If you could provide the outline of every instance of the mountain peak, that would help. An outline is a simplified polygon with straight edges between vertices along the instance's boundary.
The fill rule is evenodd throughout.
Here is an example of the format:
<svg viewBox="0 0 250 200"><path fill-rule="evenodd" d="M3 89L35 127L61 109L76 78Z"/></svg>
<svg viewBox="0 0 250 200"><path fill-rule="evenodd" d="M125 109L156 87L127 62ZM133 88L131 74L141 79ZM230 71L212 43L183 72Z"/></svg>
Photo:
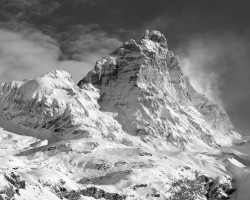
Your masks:
<svg viewBox="0 0 250 200"><path fill-rule="evenodd" d="M154 42L155 42L159 43L162 47L167 48L168 48L167 44L167 40L165 36L159 31L155 30L146 30L142 39L148 39Z"/></svg>
<svg viewBox="0 0 250 200"><path fill-rule="evenodd" d="M55 71L51 71L43 75L42 77L48 77L56 79L57 78L61 78L72 79L72 76L67 72L63 70L53 70Z"/></svg>
<svg viewBox="0 0 250 200"><path fill-rule="evenodd" d="M215 145L212 134L207 126L208 123L215 129L224 134L232 132L230 121L224 111L210 101L205 97L198 95L196 91L192 92L182 72L177 56L167 49L167 41L164 35L158 31L154 30L147 30L143 38L137 42L132 39L125 43L110 55L104 57L96 63L95 69L91 71L77 84L82 89L86 83L90 83L100 91L100 96L99 103L102 109L112 113L115 109L118 114L117 120L123 127L125 131L133 135L139 135L143 140L148 137L150 142L153 137L171 138L169 137L181 138L186 141L194 134L204 142L212 146ZM203 115L203 122L194 120L197 117L188 118L184 117L183 114L187 116L191 113L190 107L195 109ZM173 136L172 133L179 129L178 136ZM176 121L182 121L184 122L177 125ZM187 128L185 123L190 125ZM211 104L214 105L211 109ZM168 126L168 131L165 130Z"/></svg>

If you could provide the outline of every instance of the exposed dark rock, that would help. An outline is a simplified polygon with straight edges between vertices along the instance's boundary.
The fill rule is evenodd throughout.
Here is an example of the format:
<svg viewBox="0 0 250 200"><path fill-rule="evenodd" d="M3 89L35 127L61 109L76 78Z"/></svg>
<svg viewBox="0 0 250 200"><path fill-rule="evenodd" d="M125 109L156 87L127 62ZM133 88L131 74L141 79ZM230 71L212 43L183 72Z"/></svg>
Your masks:
<svg viewBox="0 0 250 200"><path fill-rule="evenodd" d="M225 200L229 199L231 194L235 191L234 179L228 179L222 183L219 182L219 178L217 179L211 178L204 175L199 175L194 179L189 179L185 177L182 177L182 179L175 180L171 185L169 192L173 194L172 195L169 200L192 200L197 198L198 197L205 197L209 200Z"/></svg>
<svg viewBox="0 0 250 200"><path fill-rule="evenodd" d="M153 194L150 196L156 197L160 197L160 194L158 193L154 194Z"/></svg>
<svg viewBox="0 0 250 200"><path fill-rule="evenodd" d="M19 189L24 189L26 188L26 184L24 180L21 179L20 175L17 174L13 172L9 173L11 174L6 174L5 173L4 178L9 182L10 186L6 186L5 189L0 191L0 200L2 199L5 200L10 200L14 199L15 194L20 195ZM8 198L4 198L4 196L6 197Z"/></svg>
<svg viewBox="0 0 250 200"><path fill-rule="evenodd" d="M152 156L152 154L147 152L142 152L138 154L141 156Z"/></svg>
<svg viewBox="0 0 250 200"><path fill-rule="evenodd" d="M23 179L22 181L20 175L16 174L13 172L12 171L9 175L5 174L5 176L4 176L6 180L10 183L15 187L19 189L25 189L25 182Z"/></svg>
<svg viewBox="0 0 250 200"><path fill-rule="evenodd" d="M87 188L83 190L81 190L81 194L84 196L88 196L93 197L97 199L103 198L107 200L122 200L126 199L126 195L122 195L117 193L110 193L98 188L94 187L89 187L91 188Z"/></svg>
<svg viewBox="0 0 250 200"><path fill-rule="evenodd" d="M123 48L125 48L127 50L134 52L140 52L140 48L136 43L134 40L130 40L130 41L125 43L123 46Z"/></svg>
<svg viewBox="0 0 250 200"><path fill-rule="evenodd" d="M137 185L134 185L133 188L135 190L139 188L146 187L147 187L147 184L141 184Z"/></svg>
<svg viewBox="0 0 250 200"><path fill-rule="evenodd" d="M126 199L126 195L115 193L113 193L107 192L103 190L93 186L88 188L76 191L75 190L69 191L57 191L57 197L58 195L61 199L64 198L71 200L77 200L81 198L81 196L85 196L92 197L96 199L100 199L102 198L106 200L124 200Z"/></svg>

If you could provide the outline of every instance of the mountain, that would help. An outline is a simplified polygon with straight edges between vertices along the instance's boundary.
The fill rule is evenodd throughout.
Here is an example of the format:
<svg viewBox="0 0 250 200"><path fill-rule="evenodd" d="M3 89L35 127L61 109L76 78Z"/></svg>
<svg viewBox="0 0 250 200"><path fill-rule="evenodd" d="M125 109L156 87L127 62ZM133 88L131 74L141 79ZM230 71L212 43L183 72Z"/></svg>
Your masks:
<svg viewBox="0 0 250 200"><path fill-rule="evenodd" d="M232 125L225 111L217 105L209 100L203 95L197 93L190 84L188 79L183 74L178 59L167 47L167 42L165 36L156 31L148 31L141 40L137 43L132 39L110 55L105 57L97 63L94 70L78 83L79 87L83 86L87 83L91 83L100 90L101 97L99 103L102 109L108 111L112 111L116 110L118 114L117 119L123 126L124 130L133 135L139 135L143 138L151 137L151 139L157 136L164 138L168 137L176 140L187 141L191 137L195 136L211 146L216 144L213 135L214 131L219 131L222 136L228 135L228 139L234 134Z"/></svg>
<svg viewBox="0 0 250 200"><path fill-rule="evenodd" d="M247 200L250 194L247 188L250 184L250 147L248 138L244 138L234 131L233 125L225 111L215 103L196 91L191 85L187 77L183 75L178 59L168 48L166 37L157 30L147 31L139 41L131 40L97 62L94 68L76 85L69 74L64 71L57 70L33 79L21 81L15 81L0 84L0 144L1 151L0 164L0 199L107 199L111 200L120 199L169 199L173 200L184 199L197 199L222 200L226 199Z"/></svg>
<svg viewBox="0 0 250 200"><path fill-rule="evenodd" d="M73 81L70 74L64 71L57 70L36 78L19 82L14 81L9 83L5 83L0 86L1 94L1 112L8 120L28 128L38 130L43 133L38 136L47 139L51 142L70 139L98 137L106 137L112 127L116 127L117 137L123 133L117 122L112 117L108 116L100 111L97 101L99 94L97 89L90 85L86 86L84 90L81 90Z"/></svg>

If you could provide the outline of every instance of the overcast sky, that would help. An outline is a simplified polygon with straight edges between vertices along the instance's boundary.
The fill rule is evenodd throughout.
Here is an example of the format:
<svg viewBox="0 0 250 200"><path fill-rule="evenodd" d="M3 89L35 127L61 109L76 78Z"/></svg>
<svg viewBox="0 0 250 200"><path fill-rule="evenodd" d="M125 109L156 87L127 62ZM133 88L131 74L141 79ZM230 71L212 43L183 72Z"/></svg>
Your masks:
<svg viewBox="0 0 250 200"><path fill-rule="evenodd" d="M250 2L245 0L144 0L10 0L0 0L0 82L15 80L20 80L40 75L54 69L63 69L71 73L76 82L83 78L88 71L94 67L95 62L103 56L111 52L129 38L139 39L146 29L156 29L164 33L168 41L169 49L180 56L181 63L185 74L189 76L193 85L212 99L224 106L237 129L243 134L250 135L250 28Z"/></svg>

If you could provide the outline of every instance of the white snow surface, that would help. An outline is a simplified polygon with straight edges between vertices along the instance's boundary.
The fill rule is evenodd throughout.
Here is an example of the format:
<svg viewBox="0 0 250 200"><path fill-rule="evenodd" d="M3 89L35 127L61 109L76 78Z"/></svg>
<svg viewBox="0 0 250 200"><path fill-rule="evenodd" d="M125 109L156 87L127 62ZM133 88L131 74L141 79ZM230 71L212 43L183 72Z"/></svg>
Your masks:
<svg viewBox="0 0 250 200"><path fill-rule="evenodd" d="M243 138L235 132L229 118L224 110L201 94L197 93L183 74L177 58L167 47L167 41L164 35L157 31L147 31L140 41L130 40L111 54L102 58L88 75L76 85L69 74L64 71L57 70L29 80L8 82L0 84L0 200L9 198L29 200L38 199L124 199L183 199L184 194L186 199L221 199L230 198L234 200L249 200L250 174L250 150L249 139ZM236 178L236 191L228 192L233 183ZM186 193L180 190L181 183L186 187ZM71 191L79 192L73 198ZM189 187L198 188L193 190L195 194L190 191ZM212 189L217 196L213 196ZM206 184L204 180L209 179Z"/></svg>

